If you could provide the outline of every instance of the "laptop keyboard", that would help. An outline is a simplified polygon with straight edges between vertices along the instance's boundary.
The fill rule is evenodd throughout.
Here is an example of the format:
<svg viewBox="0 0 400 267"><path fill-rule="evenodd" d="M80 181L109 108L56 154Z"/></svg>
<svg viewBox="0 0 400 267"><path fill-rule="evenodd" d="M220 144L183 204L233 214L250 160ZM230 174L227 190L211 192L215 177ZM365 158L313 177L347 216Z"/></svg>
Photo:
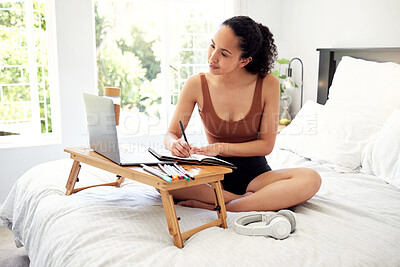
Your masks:
<svg viewBox="0 0 400 267"><path fill-rule="evenodd" d="M123 164L132 164L136 165L140 163L155 163L159 161L152 155L148 152L139 152L123 149L120 148L120 162Z"/></svg>

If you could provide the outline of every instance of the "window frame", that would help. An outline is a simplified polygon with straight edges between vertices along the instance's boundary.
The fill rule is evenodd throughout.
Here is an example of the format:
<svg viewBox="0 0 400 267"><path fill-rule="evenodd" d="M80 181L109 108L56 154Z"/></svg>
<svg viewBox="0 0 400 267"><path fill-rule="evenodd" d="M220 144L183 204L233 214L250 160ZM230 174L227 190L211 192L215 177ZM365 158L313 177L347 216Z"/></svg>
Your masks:
<svg viewBox="0 0 400 267"><path fill-rule="evenodd" d="M154 135L159 135L165 133L176 107L176 103L171 104L171 100L173 96L179 97L181 89L180 84L187 80L178 78L178 88L171 88L172 77L171 72L172 56L170 49L171 40L170 39L171 34L174 30L170 22L174 14L170 10L170 5L176 3L197 3L197 0L150 0L159 3L166 12L163 12L163 16L159 18L161 22L161 32L160 39L162 48L161 55L161 74L162 80L160 113L160 117L157 127L152 122L148 122L146 130L140 129L137 131L134 130L131 132L123 127L124 122L120 120L120 125L118 131L119 136L122 138L128 138L133 136ZM233 16L236 6L236 0L221 0L223 8L220 18L225 18L229 16ZM196 114L196 110L194 110L189 126L199 125L200 117ZM195 51L204 51L204 57L206 61L206 56L208 47L202 48L194 48L192 49L186 48L186 50ZM196 126L191 130L196 132L204 130ZM193 35L204 35L208 33L186 33ZM178 63L179 67L185 66L186 64ZM199 64L188 64L192 67ZM221 23L223 21L217 21L217 23ZM121 117L123 117L122 112L121 110Z"/></svg>
<svg viewBox="0 0 400 267"><path fill-rule="evenodd" d="M32 73L36 73L39 66L36 63L36 57L28 56L28 62L29 80L28 84L30 88L31 101L29 101L32 108L32 119L34 132L28 134L0 136L0 149L7 148L25 147L46 145L57 144L61 144L61 130L59 102L59 89L57 75L58 73L56 39L56 31L54 15L54 0L44 0L45 7L45 11L47 43L47 54L48 80L50 88L49 92L52 129L52 132L41 133L41 119L39 106L40 102L37 75L32 75ZM28 54L34 53L35 48L32 41L34 28L34 21L32 16L33 12L33 0L24 0L24 15L28 26L25 27L27 31L27 48Z"/></svg>

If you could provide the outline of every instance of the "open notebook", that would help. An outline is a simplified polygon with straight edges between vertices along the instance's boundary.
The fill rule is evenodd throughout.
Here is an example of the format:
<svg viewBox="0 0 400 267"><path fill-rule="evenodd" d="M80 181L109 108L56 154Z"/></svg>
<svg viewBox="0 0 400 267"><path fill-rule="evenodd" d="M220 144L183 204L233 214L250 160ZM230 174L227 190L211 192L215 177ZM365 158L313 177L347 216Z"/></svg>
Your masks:
<svg viewBox="0 0 400 267"><path fill-rule="evenodd" d="M159 152L151 148L148 148L148 151L159 160L167 161L169 160L190 164L203 164L212 165L223 166L233 168L237 168L232 163L225 161L215 157L196 154L193 154L189 157L182 158L182 157L173 156L170 151L167 151Z"/></svg>

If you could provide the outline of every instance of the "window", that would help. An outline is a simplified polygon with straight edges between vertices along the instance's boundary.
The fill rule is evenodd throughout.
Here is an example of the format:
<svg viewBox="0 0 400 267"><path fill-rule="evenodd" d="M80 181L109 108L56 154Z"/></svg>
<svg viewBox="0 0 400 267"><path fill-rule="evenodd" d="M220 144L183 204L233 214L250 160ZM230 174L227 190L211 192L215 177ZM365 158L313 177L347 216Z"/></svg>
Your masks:
<svg viewBox="0 0 400 267"><path fill-rule="evenodd" d="M222 21L233 13L233 0L218 1L174 0L133 0L117 1L97 0L95 4L96 36L96 47L98 74L98 83L99 95L103 95L103 88L109 86L121 88L121 106L120 129L123 134L150 134L164 133L177 101L180 92L184 83L189 76L208 69L207 58L207 51L212 35Z"/></svg>
<svg viewBox="0 0 400 267"><path fill-rule="evenodd" d="M45 14L45 0L27 0L25 1L1 1L0 6L0 36L1 40L0 47L0 135L11 135L32 136L53 133L52 108L50 98L50 93L48 59L47 54L48 49L47 26Z"/></svg>

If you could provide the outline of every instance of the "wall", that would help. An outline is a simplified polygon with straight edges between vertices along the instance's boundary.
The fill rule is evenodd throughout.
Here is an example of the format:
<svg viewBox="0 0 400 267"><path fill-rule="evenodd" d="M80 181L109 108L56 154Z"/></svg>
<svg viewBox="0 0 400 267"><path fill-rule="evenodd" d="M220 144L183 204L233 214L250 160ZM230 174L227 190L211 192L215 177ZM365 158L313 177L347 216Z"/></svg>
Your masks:
<svg viewBox="0 0 400 267"><path fill-rule="evenodd" d="M73 146L85 144L87 142L85 117L81 114L85 114L82 95L83 92L97 94L95 46L95 33L92 1L70 0L57 0L55 5L57 32L58 63L61 109L62 146Z"/></svg>
<svg viewBox="0 0 400 267"><path fill-rule="evenodd" d="M400 35L398 31L400 24L400 0L338 0L334 1L318 0L281 0L278 7L276 1L266 1L247 1L247 10L249 15L271 27L277 41L279 57L290 58L297 57L301 58L304 64L304 99L316 100L317 90L318 58L317 48L338 47L400 47ZM300 66L298 62L293 61L293 70L296 81L300 81ZM293 108L296 112L299 107L299 98L294 100ZM271 16L271 11L276 13Z"/></svg>
<svg viewBox="0 0 400 267"><path fill-rule="evenodd" d="M58 52L54 62L59 71L58 77L55 77L55 81L60 83L55 86L59 88L56 101L60 101L60 108L59 112L61 119L61 144L41 146L35 146L7 149L0 149L0 203L4 202L8 193L15 182L20 176L30 168L40 163L69 156L63 152L63 147L83 145L87 143L86 128L83 113L84 115L82 96L82 92L96 93L95 52L95 46L93 16L93 6L92 1L70 0L53 0L51 10L56 18L56 35L57 47L53 48Z"/></svg>

